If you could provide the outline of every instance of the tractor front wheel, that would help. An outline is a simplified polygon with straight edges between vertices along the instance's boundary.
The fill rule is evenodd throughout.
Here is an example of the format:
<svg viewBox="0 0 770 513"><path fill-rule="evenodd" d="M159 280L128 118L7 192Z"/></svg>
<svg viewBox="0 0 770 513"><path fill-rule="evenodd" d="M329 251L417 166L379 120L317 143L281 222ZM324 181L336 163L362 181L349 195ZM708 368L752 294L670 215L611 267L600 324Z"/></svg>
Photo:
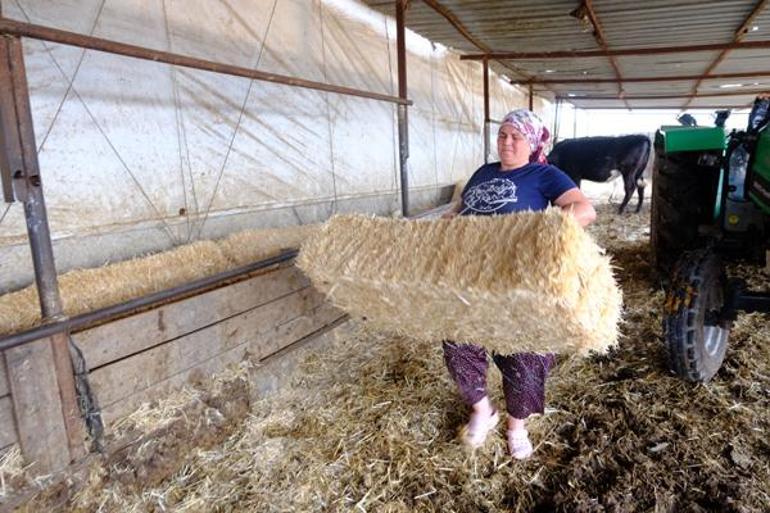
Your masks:
<svg viewBox="0 0 770 513"><path fill-rule="evenodd" d="M666 297L664 317L664 333L668 348L670 369L685 379L696 382L705 382L711 379L719 369L725 356L731 324L720 317L724 306L726 279L720 259L712 251L703 249L684 253L675 266L673 280Z"/></svg>

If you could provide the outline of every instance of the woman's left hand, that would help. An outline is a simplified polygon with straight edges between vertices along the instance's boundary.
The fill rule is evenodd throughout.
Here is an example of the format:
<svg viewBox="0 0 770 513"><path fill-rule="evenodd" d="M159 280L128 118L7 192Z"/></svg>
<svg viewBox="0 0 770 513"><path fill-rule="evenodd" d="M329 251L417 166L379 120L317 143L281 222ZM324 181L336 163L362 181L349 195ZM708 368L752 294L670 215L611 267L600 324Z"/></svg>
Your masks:
<svg viewBox="0 0 770 513"><path fill-rule="evenodd" d="M462 207L462 200L460 200L452 203L450 208L440 216L443 219L450 219L458 215Z"/></svg>

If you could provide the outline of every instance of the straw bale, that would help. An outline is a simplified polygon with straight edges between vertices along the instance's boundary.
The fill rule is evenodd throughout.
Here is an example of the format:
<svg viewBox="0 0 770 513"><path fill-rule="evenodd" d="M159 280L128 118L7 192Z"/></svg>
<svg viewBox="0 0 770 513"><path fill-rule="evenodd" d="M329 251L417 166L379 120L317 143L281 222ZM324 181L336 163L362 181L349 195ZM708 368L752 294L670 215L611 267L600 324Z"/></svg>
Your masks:
<svg viewBox="0 0 770 513"><path fill-rule="evenodd" d="M425 221L394 220L357 215L337 216L304 243L297 263L310 277L316 287L325 292L333 303L355 316L367 318L375 326L425 341L451 340L481 344L491 350L507 353L522 351L587 353L591 351L602 352L617 342L622 297L612 272L609 259L573 218L557 209L544 212L527 212L506 216L465 217Z"/></svg>

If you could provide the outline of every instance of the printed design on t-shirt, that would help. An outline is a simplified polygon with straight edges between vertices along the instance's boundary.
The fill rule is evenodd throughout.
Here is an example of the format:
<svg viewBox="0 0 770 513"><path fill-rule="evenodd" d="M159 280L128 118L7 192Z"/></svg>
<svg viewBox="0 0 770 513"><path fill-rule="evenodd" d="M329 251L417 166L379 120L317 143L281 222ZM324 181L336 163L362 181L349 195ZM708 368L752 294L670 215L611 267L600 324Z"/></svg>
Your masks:
<svg viewBox="0 0 770 513"><path fill-rule="evenodd" d="M516 203L518 200L516 193L517 188L513 181L501 178L494 178L494 179L475 185L468 189L463 197L467 210L483 213L495 212L508 203Z"/></svg>

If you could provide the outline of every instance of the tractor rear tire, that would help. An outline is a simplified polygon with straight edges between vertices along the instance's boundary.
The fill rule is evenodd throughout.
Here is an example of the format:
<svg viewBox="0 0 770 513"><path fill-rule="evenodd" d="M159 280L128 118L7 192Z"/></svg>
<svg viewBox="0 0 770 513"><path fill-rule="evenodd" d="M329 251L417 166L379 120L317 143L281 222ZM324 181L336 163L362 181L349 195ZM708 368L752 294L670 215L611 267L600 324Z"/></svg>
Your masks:
<svg viewBox="0 0 770 513"><path fill-rule="evenodd" d="M665 282L676 259L683 251L695 249L704 245L702 238L699 233L699 226L712 223L719 169L717 164L704 162L703 153L687 152L665 154L660 142L656 142L656 160L653 172L650 239L654 264Z"/></svg>
<svg viewBox="0 0 770 513"><path fill-rule="evenodd" d="M707 382L718 372L725 355L731 326L731 322L720 320L720 314L725 301L726 277L719 257L708 249L684 253L675 267L672 285L667 293L664 314L664 334L668 349L669 363L671 370L683 378L695 382Z"/></svg>

